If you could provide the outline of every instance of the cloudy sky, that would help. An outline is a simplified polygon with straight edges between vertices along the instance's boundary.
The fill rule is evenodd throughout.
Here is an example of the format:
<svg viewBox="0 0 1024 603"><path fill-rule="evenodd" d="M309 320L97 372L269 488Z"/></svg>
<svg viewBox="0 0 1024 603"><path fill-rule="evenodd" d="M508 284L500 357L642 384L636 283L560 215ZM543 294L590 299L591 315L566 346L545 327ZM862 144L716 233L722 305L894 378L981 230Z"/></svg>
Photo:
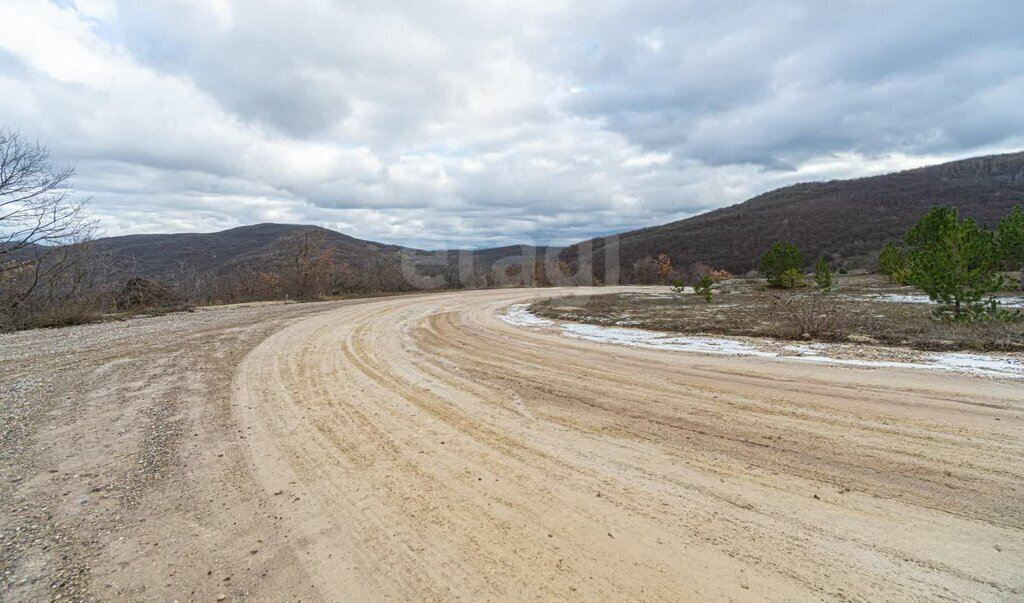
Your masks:
<svg viewBox="0 0 1024 603"><path fill-rule="evenodd" d="M0 123L48 145L59 161L77 164L75 183L108 234L215 230L263 221L317 223L363 238L428 247L493 245L516 242L559 243L679 219L793 182L874 174L978 154L1024 149L1024 4L1017 0L835 0L726 2L608 0L339 1L335 0L0 0Z"/></svg>

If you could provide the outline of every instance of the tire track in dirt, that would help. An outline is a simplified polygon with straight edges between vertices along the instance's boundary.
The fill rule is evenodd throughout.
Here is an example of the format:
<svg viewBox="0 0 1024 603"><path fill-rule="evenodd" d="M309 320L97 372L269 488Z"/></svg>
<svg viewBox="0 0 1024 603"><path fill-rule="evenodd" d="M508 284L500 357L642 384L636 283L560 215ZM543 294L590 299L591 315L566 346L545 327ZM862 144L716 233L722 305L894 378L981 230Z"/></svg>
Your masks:
<svg viewBox="0 0 1024 603"><path fill-rule="evenodd" d="M931 598L1002 599L1024 596L1024 470L1024 391L1019 383L900 370L810 366L763 359L706 356L611 346L564 338L552 329L522 329L495 319L502 308L538 293L504 289L398 298L347 306L297 322L267 339L245 358L234 379L234 411L246 431L251 470L291 539L291 552L323 599L362 597L412 599L561 597L591 599Z"/></svg>

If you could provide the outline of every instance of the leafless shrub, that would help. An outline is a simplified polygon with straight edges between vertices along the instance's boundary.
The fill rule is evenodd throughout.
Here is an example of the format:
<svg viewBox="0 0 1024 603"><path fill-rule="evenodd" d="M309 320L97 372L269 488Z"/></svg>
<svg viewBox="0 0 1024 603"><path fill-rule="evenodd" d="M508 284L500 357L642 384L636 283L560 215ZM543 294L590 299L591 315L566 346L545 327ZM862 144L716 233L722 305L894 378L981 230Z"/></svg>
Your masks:
<svg viewBox="0 0 1024 603"><path fill-rule="evenodd" d="M789 293L773 294L768 305L769 312L783 331L780 335L789 337L841 339L844 335L845 322L845 314L841 305L833 298L815 292L807 293L794 291Z"/></svg>
<svg viewBox="0 0 1024 603"><path fill-rule="evenodd" d="M177 300L171 287L160 281L139 277L135 277L126 281L121 290L114 298L116 309L121 310L127 310L132 311L136 310L165 308L174 304Z"/></svg>
<svg viewBox="0 0 1024 603"><path fill-rule="evenodd" d="M652 256L648 256L635 261L631 266L629 275L629 279L632 283L639 284L655 284L659 281L658 270L658 263Z"/></svg>

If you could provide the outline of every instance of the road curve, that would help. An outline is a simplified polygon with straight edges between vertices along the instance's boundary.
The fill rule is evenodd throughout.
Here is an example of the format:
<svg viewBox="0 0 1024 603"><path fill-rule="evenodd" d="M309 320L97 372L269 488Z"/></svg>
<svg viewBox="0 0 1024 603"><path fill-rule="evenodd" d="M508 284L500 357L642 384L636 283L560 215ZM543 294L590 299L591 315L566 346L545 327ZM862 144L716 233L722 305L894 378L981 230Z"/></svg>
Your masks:
<svg viewBox="0 0 1024 603"><path fill-rule="evenodd" d="M564 338L554 330L516 328L496 318L509 304L563 292L555 289L480 291L393 298L345 306L298 321L270 336L247 355L234 376L232 408L248 443L248 463L314 593L325 600L380 599L772 599L1017 599L1024 596L1024 395L1021 384L931 372L804 365L756 358L719 357L621 347Z"/></svg>

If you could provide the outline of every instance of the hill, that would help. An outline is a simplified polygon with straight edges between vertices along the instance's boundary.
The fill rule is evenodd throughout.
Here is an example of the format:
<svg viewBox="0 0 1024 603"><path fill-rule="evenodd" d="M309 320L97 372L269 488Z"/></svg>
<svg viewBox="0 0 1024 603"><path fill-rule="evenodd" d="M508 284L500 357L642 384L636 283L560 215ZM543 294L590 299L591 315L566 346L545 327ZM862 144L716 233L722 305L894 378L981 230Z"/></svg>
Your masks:
<svg viewBox="0 0 1024 603"><path fill-rule="evenodd" d="M210 233L190 233L135 235L101 238L94 242L95 249L110 260L111 272L118 278L139 275L169 281L179 278L183 269L196 274L223 275L236 268L272 269L287 261L288 250L305 235L312 235L318 244L331 249L335 263L356 266L369 265L382 257L397 258L400 254L407 260L416 261L418 274L433 275L442 274L446 262L454 267L460 262L459 250L432 252L363 240L332 230L316 226L264 223ZM532 260L536 255L543 254L546 248L525 245L473 250L473 269L487 271Z"/></svg>
<svg viewBox="0 0 1024 603"><path fill-rule="evenodd" d="M118 273L142 275L165 279L184 264L197 273L220 273L233 267L266 265L278 262L285 243L307 233L322 239L324 245L333 249L337 260L354 264L363 262L380 253L392 254L400 252L401 247L362 240L335 231L314 226L264 223L211 233L191 233L132 235L102 238L95 242L95 249L111 258L114 269Z"/></svg>
<svg viewBox="0 0 1024 603"><path fill-rule="evenodd" d="M835 264L851 267L872 267L878 250L885 242L899 239L908 227L935 204L959 207L960 215L992 226L1015 204L1024 204L1024 152L979 157L885 175L847 180L796 184L765 193L745 202L668 224L624 233L618 237L620 262L624 274L636 259L667 253L677 267L699 262L740 274L755 267L760 254L776 239L796 242L809 262L821 255ZM604 239L593 239L595 273L604 273ZM572 265L578 264L579 243L564 249L562 257Z"/></svg>

